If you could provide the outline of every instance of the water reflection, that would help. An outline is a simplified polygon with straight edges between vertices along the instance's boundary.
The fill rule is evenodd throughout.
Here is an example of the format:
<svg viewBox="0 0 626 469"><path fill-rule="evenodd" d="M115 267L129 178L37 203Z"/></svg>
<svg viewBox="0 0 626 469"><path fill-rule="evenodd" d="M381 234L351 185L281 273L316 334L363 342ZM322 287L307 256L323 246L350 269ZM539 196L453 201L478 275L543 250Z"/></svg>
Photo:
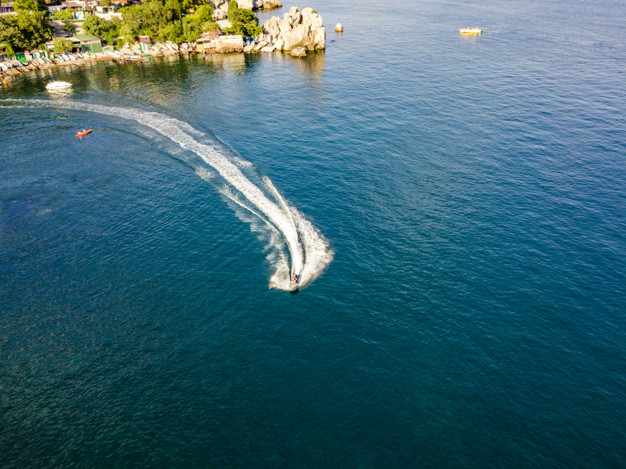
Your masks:
<svg viewBox="0 0 626 469"><path fill-rule="evenodd" d="M219 54L215 53L202 56L205 62L212 65L218 73L222 72L231 73L239 75L245 73L248 69L254 67L259 60L257 54L230 53L226 54Z"/></svg>
<svg viewBox="0 0 626 469"><path fill-rule="evenodd" d="M34 88L43 90L47 82L52 78L72 82L75 92L104 93L111 93L168 107L174 106L187 96L202 96L205 92L227 86L229 82L214 80L220 77L256 77L264 83L269 76L273 82L286 84L295 77L301 87L319 92L326 64L326 51L308 52L307 56L300 58L282 52L245 54L239 53L197 55L181 55L153 57L146 63L122 63L110 61L95 62L30 72L10 80L2 93L22 94Z"/></svg>
<svg viewBox="0 0 626 469"><path fill-rule="evenodd" d="M315 52L309 52L306 57L302 58L296 60L296 63L300 70L302 75L315 80L321 79L326 66L326 58L325 51L317 51Z"/></svg>

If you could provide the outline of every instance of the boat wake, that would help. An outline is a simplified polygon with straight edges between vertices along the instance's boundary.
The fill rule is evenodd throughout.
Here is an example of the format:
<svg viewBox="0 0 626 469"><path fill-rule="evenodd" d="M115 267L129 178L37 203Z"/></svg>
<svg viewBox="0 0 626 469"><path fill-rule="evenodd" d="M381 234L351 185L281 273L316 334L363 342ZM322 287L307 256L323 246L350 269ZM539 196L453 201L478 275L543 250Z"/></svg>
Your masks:
<svg viewBox="0 0 626 469"><path fill-rule="evenodd" d="M185 122L159 112L71 101L53 102L42 100L10 100L20 102L20 107L47 106L85 112L92 112L134 121L155 131L173 142L186 152L184 159L195 169L196 174L216 187L226 198L240 219L249 224L252 231L260 235L267 242L269 263L275 268L270 280L270 287L289 291L290 271L300 274L302 279L301 286L307 285L319 276L332 259L333 254L326 239L296 208L288 204L268 177L257 174L252 164L236 155L222 144L211 139Z"/></svg>

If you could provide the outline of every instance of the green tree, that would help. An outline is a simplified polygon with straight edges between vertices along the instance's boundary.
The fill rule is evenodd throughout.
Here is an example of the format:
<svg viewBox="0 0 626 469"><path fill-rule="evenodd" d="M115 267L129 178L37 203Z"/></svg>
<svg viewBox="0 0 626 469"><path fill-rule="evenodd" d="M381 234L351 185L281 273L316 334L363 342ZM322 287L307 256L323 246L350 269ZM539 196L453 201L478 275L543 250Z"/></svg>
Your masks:
<svg viewBox="0 0 626 469"><path fill-rule="evenodd" d="M157 42L167 40L178 42L196 40L205 31L210 31L220 28L212 21L213 11L212 6L208 4L208 0L146 0L143 4L122 8L123 19L118 34L124 37L127 42L136 42L138 35L147 35ZM188 14L190 9L195 9L194 13Z"/></svg>
<svg viewBox="0 0 626 469"><path fill-rule="evenodd" d="M73 18L72 12L67 10L60 10L62 11L58 11L51 15L52 18L56 20L72 20Z"/></svg>
<svg viewBox="0 0 626 469"><path fill-rule="evenodd" d="M48 10L44 0L16 0L13 6L16 12L26 11L31 12L41 12L48 13Z"/></svg>
<svg viewBox="0 0 626 469"><path fill-rule="evenodd" d="M114 45L118 36L120 35L121 21L119 18L113 18L112 20L108 21L95 15L92 15L87 17L83 23L83 28L87 34L91 34L104 40L109 45Z"/></svg>
<svg viewBox="0 0 626 469"><path fill-rule="evenodd" d="M213 12L213 8L210 4L206 4L200 6L193 15L188 15L194 17L200 24L212 21Z"/></svg>
<svg viewBox="0 0 626 469"><path fill-rule="evenodd" d="M74 35L75 31L75 26L73 22L68 20L66 20L65 22L64 20L65 27L64 25L64 30L69 32L72 35Z"/></svg>
<svg viewBox="0 0 626 469"><path fill-rule="evenodd" d="M232 25L228 32L232 34L246 36L255 36L262 33L262 29L259 25L258 19L253 11L239 8L236 0L231 0L228 7L228 19Z"/></svg>
<svg viewBox="0 0 626 469"><path fill-rule="evenodd" d="M183 11L187 12L193 10L197 10L199 7L204 6L210 6L209 1L210 0L182 0L182 5ZM211 6L211 10L212 12L212 8Z"/></svg>
<svg viewBox="0 0 626 469"><path fill-rule="evenodd" d="M46 19L47 11L44 4L44 10L41 10L42 3L34 0L19 0L14 5L17 15L0 15L0 43L4 43L9 45L16 50L29 50L35 48L51 39L53 29Z"/></svg>
<svg viewBox="0 0 626 469"><path fill-rule="evenodd" d="M10 45L5 43L6 44L0 45L0 51L3 51L6 55L10 57L14 57L15 56L15 52L14 51ZM0 24L2 24L1 21Z"/></svg>
<svg viewBox="0 0 626 469"><path fill-rule="evenodd" d="M0 15L0 44L4 44L6 48L7 46L13 50L13 48L18 48L17 43L21 40L20 35L19 29L17 26L17 17L14 15Z"/></svg>
<svg viewBox="0 0 626 469"><path fill-rule="evenodd" d="M229 3L228 7L227 16L230 22L231 21L231 15L232 15L239 9L238 4L236 0L231 0Z"/></svg>
<svg viewBox="0 0 626 469"><path fill-rule="evenodd" d="M19 28L21 41L17 44L18 48L31 49L47 42L53 37L53 29L46 19L46 12L38 11L33 11L29 12L21 11L17 15L17 27Z"/></svg>
<svg viewBox="0 0 626 469"><path fill-rule="evenodd" d="M73 43L70 41L66 39L62 38L56 38L54 41L54 49L57 54L62 54L66 52L71 51L73 48Z"/></svg>

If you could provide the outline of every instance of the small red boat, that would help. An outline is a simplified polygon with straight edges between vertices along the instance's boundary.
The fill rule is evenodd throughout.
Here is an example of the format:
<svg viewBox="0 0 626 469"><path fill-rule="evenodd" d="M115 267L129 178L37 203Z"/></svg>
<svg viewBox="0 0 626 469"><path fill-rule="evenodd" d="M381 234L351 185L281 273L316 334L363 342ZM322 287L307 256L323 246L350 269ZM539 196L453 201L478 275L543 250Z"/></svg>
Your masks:
<svg viewBox="0 0 626 469"><path fill-rule="evenodd" d="M88 134L92 132L92 129L88 129L86 130L85 130L77 132L76 136L79 137L81 137Z"/></svg>

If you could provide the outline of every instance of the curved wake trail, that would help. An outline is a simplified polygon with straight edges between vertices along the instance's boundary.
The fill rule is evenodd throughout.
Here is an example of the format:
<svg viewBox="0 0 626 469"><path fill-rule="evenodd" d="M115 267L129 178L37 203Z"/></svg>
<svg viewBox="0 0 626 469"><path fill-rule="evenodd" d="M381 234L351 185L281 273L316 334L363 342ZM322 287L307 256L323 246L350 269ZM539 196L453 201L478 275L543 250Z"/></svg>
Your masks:
<svg viewBox="0 0 626 469"><path fill-rule="evenodd" d="M52 103L42 100L18 101L22 103L59 107L79 111L92 112L131 120L150 128L196 155L220 175L227 187L221 192L238 206L248 211L255 219L263 221L273 231L278 231L282 236L291 256L291 271L301 274L302 280L301 285L307 284L314 280L332 260L333 254L327 242L319 232L297 209L288 205L269 179L263 175L262 180L265 192L248 178L239 167L250 163L239 158L230 159L214 145L203 143L198 140L207 137L187 123L157 112L78 102L58 102ZM289 289L289 275L284 256L273 254L269 257L274 263L276 270L270 281L270 286L281 289ZM275 236L270 236L273 249L281 251ZM207 180L211 179L206 170L199 175Z"/></svg>

